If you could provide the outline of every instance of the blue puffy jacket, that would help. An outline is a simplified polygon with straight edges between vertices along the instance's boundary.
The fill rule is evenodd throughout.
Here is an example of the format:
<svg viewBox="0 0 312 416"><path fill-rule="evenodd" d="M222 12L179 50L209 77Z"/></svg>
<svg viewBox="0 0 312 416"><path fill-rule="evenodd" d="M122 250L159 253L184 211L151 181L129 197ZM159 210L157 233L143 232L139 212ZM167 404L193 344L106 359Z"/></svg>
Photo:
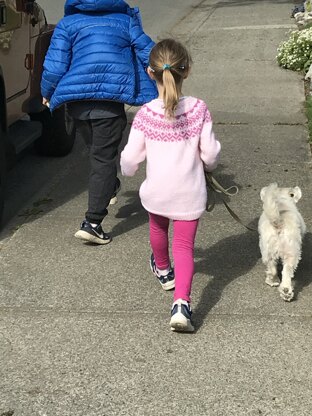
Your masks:
<svg viewBox="0 0 312 416"><path fill-rule="evenodd" d="M50 100L50 111L67 102L82 100L111 100L126 103L132 105L141 105L153 99L158 95L154 82L150 80L146 72L150 51L155 43L143 32L138 8L131 8L122 0L67 0L65 4L65 17L56 25L45 60L41 84L41 95Z"/></svg>

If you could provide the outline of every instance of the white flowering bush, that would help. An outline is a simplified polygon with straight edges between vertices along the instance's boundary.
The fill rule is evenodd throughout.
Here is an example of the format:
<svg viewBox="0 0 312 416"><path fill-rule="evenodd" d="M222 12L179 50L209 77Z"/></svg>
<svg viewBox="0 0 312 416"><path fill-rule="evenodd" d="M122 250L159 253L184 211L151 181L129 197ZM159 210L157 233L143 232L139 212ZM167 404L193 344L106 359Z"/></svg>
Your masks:
<svg viewBox="0 0 312 416"><path fill-rule="evenodd" d="M277 50L278 53L276 58L279 65L287 69L298 71L304 70L306 72L309 68L312 62L312 27L299 31L291 31L289 39L281 43Z"/></svg>

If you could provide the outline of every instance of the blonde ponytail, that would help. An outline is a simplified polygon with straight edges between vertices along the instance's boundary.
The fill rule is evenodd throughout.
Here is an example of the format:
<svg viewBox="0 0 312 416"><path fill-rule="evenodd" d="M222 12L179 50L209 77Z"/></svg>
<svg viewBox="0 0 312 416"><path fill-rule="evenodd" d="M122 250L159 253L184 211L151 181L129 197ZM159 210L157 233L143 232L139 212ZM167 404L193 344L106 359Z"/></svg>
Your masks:
<svg viewBox="0 0 312 416"><path fill-rule="evenodd" d="M162 81L163 79L163 96L165 111L165 113L168 118L172 118L174 117L174 113L178 103L179 99L180 91L177 90L177 86L174 78L170 70L166 69L167 70L163 70Z"/></svg>
<svg viewBox="0 0 312 416"><path fill-rule="evenodd" d="M172 39L166 39L156 44L153 48L150 55L150 66L157 82L163 86L163 97L166 117L173 118L182 92L181 92L183 80L187 77L192 62L189 54L185 47L179 42Z"/></svg>

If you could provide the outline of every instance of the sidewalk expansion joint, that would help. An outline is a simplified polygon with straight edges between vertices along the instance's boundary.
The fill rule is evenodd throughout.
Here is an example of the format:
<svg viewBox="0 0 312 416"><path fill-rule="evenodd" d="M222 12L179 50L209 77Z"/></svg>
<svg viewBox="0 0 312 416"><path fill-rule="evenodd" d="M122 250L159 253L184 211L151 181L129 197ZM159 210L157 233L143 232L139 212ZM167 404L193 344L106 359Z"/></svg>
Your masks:
<svg viewBox="0 0 312 416"><path fill-rule="evenodd" d="M234 121L224 122L220 121L216 121L215 123L214 121L214 125L248 125L251 123L246 122Z"/></svg>
<svg viewBox="0 0 312 416"><path fill-rule="evenodd" d="M239 30L237 31L244 30L258 30L279 29L296 29L296 25L292 24L279 24L281 25L275 24L270 24L266 25L253 25L235 26L221 27L207 28L206 30L207 32L226 31L232 31Z"/></svg>
<svg viewBox="0 0 312 416"><path fill-rule="evenodd" d="M277 126L306 126L307 123L297 122L273 122L271 123L263 123L263 125L270 126L270 125ZM226 122L218 121L214 121L214 125L231 125L229 126L236 125L250 125L254 123L235 121L230 121Z"/></svg>
<svg viewBox="0 0 312 416"><path fill-rule="evenodd" d="M25 315L30 316L37 316L41 314L48 316L54 315L56 317L87 316L107 317L107 314L111 314L111 309L95 310L76 310L54 309L31 309L19 307L0 307L0 323L3 316L15 316L17 315L21 316ZM312 314L296 314L292 313L280 314L269 313L265 314L257 313L231 313L213 312L209 314L209 318L230 317L242 317L246 318L255 317L268 317L281 319L290 318L305 318L310 319L312 318ZM114 318L118 317L129 316L138 316L142 315L147 316L149 315L153 317L155 316L155 311L148 312L145 310L141 310L129 312L130 308L129 306L129 310L119 311L114 311ZM207 314L199 309L196 312L196 305L193 309L198 317L207 316ZM162 313L158 313L158 317L168 316L165 311Z"/></svg>
<svg viewBox="0 0 312 416"><path fill-rule="evenodd" d="M274 122L273 125L290 126L304 126L308 123L296 122Z"/></svg>
<svg viewBox="0 0 312 416"><path fill-rule="evenodd" d="M60 316L89 316L87 315L93 316L106 317L107 315L112 313L112 309L90 310L65 309L45 308L40 309L40 308L15 307L13 307L0 307L0 321L2 316L27 315L37 316L42 314L49 316L53 315L57 317ZM114 316L135 315L155 315L155 312L148 312L144 310L132 311L130 313L130 305L128 310L118 311L114 311Z"/></svg>

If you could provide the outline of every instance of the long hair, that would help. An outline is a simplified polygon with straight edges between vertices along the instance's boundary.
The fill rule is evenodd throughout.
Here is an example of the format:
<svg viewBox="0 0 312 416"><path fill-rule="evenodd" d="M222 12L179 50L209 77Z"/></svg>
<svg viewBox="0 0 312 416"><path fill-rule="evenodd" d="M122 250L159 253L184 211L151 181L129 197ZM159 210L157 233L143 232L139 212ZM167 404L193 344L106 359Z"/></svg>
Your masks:
<svg viewBox="0 0 312 416"><path fill-rule="evenodd" d="M186 48L179 42L173 39L164 39L156 44L151 50L149 63L152 71L157 82L164 88L163 97L166 117L173 118L180 97L183 80L186 78L189 72L192 60L190 55Z"/></svg>

